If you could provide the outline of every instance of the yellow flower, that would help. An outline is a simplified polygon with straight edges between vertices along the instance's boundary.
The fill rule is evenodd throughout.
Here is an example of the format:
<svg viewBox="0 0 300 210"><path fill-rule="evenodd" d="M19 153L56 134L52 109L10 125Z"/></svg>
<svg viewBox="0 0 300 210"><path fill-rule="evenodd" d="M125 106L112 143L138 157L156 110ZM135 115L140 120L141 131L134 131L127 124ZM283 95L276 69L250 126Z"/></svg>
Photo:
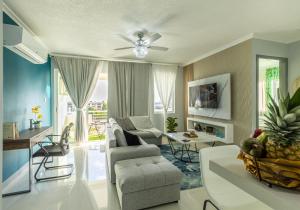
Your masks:
<svg viewBox="0 0 300 210"><path fill-rule="evenodd" d="M36 106L32 107L32 113L37 114L40 112L40 106Z"/></svg>
<svg viewBox="0 0 300 210"><path fill-rule="evenodd" d="M37 119L41 120L43 116L42 114L38 114L37 117Z"/></svg>

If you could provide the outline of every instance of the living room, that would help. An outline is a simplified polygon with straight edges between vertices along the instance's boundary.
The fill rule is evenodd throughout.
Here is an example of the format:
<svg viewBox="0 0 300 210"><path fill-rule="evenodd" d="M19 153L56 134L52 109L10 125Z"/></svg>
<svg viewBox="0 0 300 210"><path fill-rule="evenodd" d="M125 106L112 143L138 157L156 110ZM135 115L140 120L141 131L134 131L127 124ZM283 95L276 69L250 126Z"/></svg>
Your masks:
<svg viewBox="0 0 300 210"><path fill-rule="evenodd" d="M214 1L118 1L70 1L4 0L1 4L1 29L3 36L0 71L0 124L0 146L1 209L10 210L24 209L39 210L43 208L64 210L88 209L93 210L178 209L298 209L300 182L299 160L300 120L300 18L298 1L273 1L269 0L241 2L234 0L224 2Z"/></svg>

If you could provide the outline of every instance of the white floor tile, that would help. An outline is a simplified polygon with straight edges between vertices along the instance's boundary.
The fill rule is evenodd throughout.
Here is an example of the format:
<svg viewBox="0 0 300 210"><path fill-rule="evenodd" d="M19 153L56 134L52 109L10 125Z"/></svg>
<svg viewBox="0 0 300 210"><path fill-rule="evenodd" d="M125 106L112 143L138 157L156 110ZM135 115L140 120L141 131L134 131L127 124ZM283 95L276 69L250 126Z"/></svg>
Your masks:
<svg viewBox="0 0 300 210"><path fill-rule="evenodd" d="M94 144L92 147L87 146L79 148L75 148L67 157L59 160L59 164L66 163L75 163L75 168L72 177L68 179L39 183L32 183L32 193L15 196L7 197L3 199L3 206L5 210L89 210L120 210L118 199L116 192L115 186L106 180L106 172L105 153L100 152L100 147L96 148ZM181 191L181 200L177 203L173 203L150 208L148 209L159 210L198 210L202 209L203 202L207 197L204 188L197 188L195 189ZM62 170L58 173L66 172ZM208 210L213 209L209 207ZM41 175L45 175L43 172Z"/></svg>

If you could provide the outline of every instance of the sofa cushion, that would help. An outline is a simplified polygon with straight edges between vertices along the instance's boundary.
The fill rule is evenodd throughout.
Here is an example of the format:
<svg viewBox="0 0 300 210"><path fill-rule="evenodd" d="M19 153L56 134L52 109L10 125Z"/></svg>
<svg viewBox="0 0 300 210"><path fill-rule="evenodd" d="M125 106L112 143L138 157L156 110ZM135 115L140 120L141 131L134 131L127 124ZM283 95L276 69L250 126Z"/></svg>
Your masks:
<svg viewBox="0 0 300 210"><path fill-rule="evenodd" d="M118 118L116 119L117 123L123 128L123 130L131 131L129 130L136 130L136 129L131 120L127 117L125 118Z"/></svg>
<svg viewBox="0 0 300 210"><path fill-rule="evenodd" d="M149 116L130 116L129 118L135 127L135 128L139 130L152 128L154 127Z"/></svg>
<svg viewBox="0 0 300 210"><path fill-rule="evenodd" d="M113 133L115 136L117 144L117 146L121 147L124 146L128 146L127 143L125 136L121 127L117 124L113 124L112 127Z"/></svg>
<svg viewBox="0 0 300 210"><path fill-rule="evenodd" d="M106 125L106 144L107 152L110 148L114 148L118 146L117 145L116 138L113 132L112 127L108 122Z"/></svg>
<svg viewBox="0 0 300 210"><path fill-rule="evenodd" d="M155 156L151 157L148 157L119 161L115 164L115 171L117 179L116 183L119 187L123 194L124 193L136 192L140 191L169 185L178 184L181 182L182 174L180 170L162 156Z"/></svg>
<svg viewBox="0 0 300 210"><path fill-rule="evenodd" d="M126 140L128 146L132 146L141 145L140 141L139 136L132 134L124 130L124 132L123 130Z"/></svg>
<svg viewBox="0 0 300 210"><path fill-rule="evenodd" d="M119 147L128 146L127 143L126 139L123 132L120 130L116 130L114 133L115 137L116 135L117 146Z"/></svg>
<svg viewBox="0 0 300 210"><path fill-rule="evenodd" d="M131 134L139 136L143 139L152 138L156 138L156 137L153 133L149 131L139 130L133 130L128 132L131 133Z"/></svg>

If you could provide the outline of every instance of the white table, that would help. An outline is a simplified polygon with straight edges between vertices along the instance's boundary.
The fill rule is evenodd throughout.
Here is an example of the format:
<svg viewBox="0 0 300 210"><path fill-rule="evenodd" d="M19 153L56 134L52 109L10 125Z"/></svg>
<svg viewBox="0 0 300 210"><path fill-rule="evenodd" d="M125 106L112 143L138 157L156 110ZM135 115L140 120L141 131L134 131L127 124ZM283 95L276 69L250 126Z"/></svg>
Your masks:
<svg viewBox="0 0 300 210"><path fill-rule="evenodd" d="M300 192L286 189L275 186L271 188L264 183L259 181L245 170L244 166L242 161L233 157L229 158L210 160L209 165L210 170L222 177L243 190L254 197L276 210L300 210Z"/></svg>
<svg viewBox="0 0 300 210"><path fill-rule="evenodd" d="M164 134L168 139L169 144L171 148L172 153L176 159L180 160L184 162L193 163L190 156L190 153L194 152L198 153L199 151L197 147L197 143L212 143L213 147L215 143L215 139L211 137L213 136L208 134L202 135L198 135L198 137L192 138L191 138L184 136L184 132L176 132L174 133L166 133ZM176 149L173 144L172 140L180 144L181 145L181 149ZM195 146L195 150L191 150L191 145L194 144ZM180 158L176 156L179 152L181 154ZM186 156L186 157L183 156L187 155Z"/></svg>
<svg viewBox="0 0 300 210"><path fill-rule="evenodd" d="M185 135L183 134L187 132L173 132L175 133L165 133L164 135L178 142L179 143L183 144L200 143L213 143L217 141L221 141L220 138L213 135L208 134L204 132L196 132L196 133L198 137L192 138L191 138L184 136ZM183 140L185 140L190 140L187 142Z"/></svg>

